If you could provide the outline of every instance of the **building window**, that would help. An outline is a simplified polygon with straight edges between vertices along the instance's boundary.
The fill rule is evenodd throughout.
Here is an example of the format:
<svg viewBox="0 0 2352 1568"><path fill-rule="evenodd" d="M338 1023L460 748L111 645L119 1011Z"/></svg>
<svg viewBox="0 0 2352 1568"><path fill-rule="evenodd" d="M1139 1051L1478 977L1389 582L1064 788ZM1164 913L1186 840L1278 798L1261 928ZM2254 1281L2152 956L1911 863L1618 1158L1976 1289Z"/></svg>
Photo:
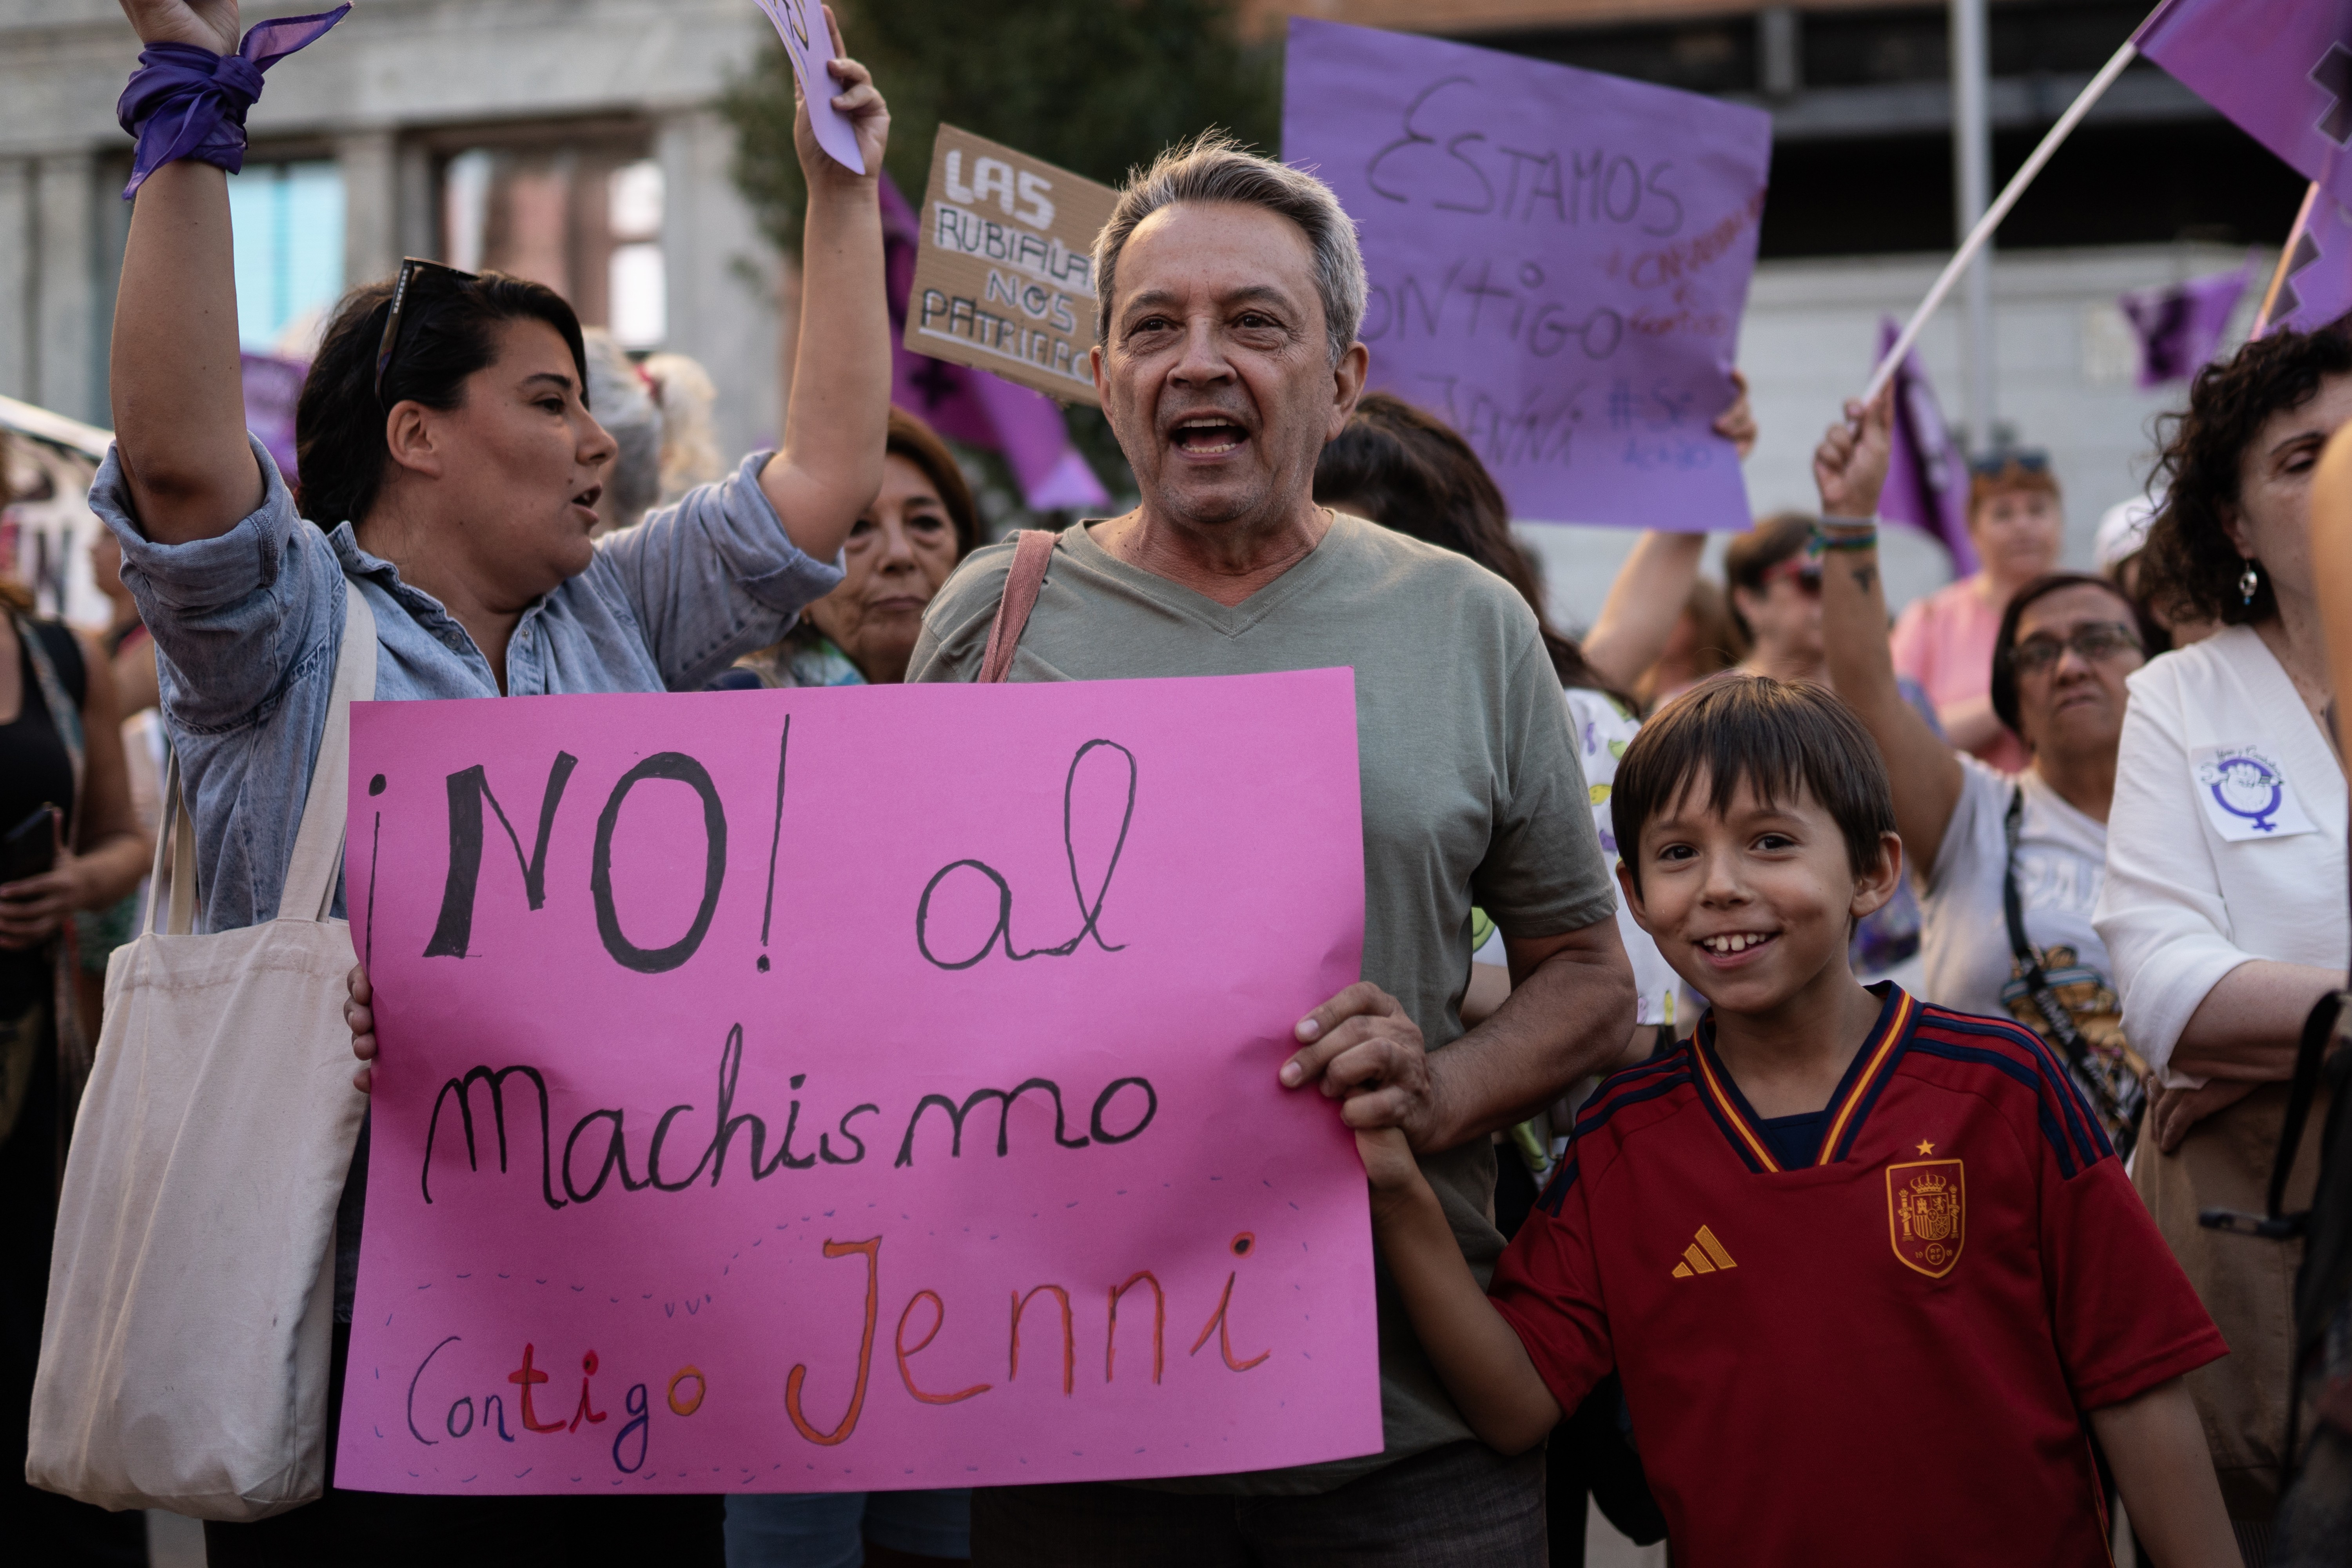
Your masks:
<svg viewBox="0 0 2352 1568"><path fill-rule="evenodd" d="M249 163L229 181L240 344L252 353L286 353L307 359L344 286L345 195L341 173L332 160Z"/></svg>
<svg viewBox="0 0 2352 1568"><path fill-rule="evenodd" d="M623 347L637 351L659 346L667 335L665 268L660 244L664 195L661 166L649 157L649 135L616 127L587 131L501 132L469 145L457 141L441 164L439 213L443 259L466 270L495 269L541 282L566 296L584 325L606 328Z"/></svg>

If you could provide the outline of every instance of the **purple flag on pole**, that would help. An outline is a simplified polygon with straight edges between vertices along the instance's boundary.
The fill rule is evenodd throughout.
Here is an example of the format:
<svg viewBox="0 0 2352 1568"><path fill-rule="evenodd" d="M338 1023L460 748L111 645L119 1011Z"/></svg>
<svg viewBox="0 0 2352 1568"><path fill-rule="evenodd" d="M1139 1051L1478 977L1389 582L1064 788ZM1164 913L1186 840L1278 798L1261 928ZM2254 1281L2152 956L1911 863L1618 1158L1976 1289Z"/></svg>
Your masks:
<svg viewBox="0 0 2352 1568"><path fill-rule="evenodd" d="M879 182L893 353L892 404L925 420L942 436L965 445L1003 453L1023 489L1025 505L1034 510L1082 510L1105 505L1109 496L1073 444L1061 408L1048 396L984 372L908 351L903 341L908 297L917 262L919 219L886 174Z"/></svg>
<svg viewBox="0 0 2352 1568"><path fill-rule="evenodd" d="M2352 205L2352 159L2345 152L2352 137L2352 0L2166 0L2134 36L2137 48L2340 203Z"/></svg>
<svg viewBox="0 0 2352 1568"><path fill-rule="evenodd" d="M2314 331L2352 310L2352 214L2323 190L2318 195L2287 259L2287 272L2273 307L2268 330Z"/></svg>
<svg viewBox="0 0 2352 1568"><path fill-rule="evenodd" d="M2137 384L2143 390L2189 377L2215 355L2231 315L2252 277L2251 263L2232 272L2207 277L2167 287L2127 292L2117 302L2138 339L2140 353Z"/></svg>
<svg viewBox="0 0 2352 1568"><path fill-rule="evenodd" d="M1371 353L1370 382L1442 415L1479 451L1520 518L1689 531L1747 528L1750 511L1735 449L1710 428L1736 395L1729 376L1763 206L1771 128L1767 113L1707 98L1428 37L1293 18L1287 51L1283 157L1329 182L1359 228L1371 287L1360 335Z"/></svg>
<svg viewBox="0 0 2352 1568"><path fill-rule="evenodd" d="M1906 353L1895 376L1895 413L1889 466L1879 508L1881 519L1909 524L1938 539L1951 555L1956 577L1974 574L1979 564L1967 529L1968 467L1942 416L1935 393L1915 350ZM1901 325L1891 316L1884 317L1874 363L1884 358L1900 336Z"/></svg>
<svg viewBox="0 0 2352 1568"><path fill-rule="evenodd" d="M297 481L295 430L297 405L310 368L307 360L241 352L240 364L247 428L266 447L289 485Z"/></svg>

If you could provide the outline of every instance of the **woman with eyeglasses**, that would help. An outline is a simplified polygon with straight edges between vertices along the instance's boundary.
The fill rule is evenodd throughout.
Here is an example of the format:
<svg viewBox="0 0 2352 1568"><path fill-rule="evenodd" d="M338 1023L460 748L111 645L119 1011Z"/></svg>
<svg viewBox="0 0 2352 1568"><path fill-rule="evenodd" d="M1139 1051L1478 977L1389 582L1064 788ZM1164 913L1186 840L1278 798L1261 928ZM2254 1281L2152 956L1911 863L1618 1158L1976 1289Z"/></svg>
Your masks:
<svg viewBox="0 0 2352 1568"><path fill-rule="evenodd" d="M2128 1138L2139 1103L2139 1063L2125 1044L2109 954L2092 921L2104 873L2127 679L2144 664L2147 635L2133 603L2116 584L2088 574L2050 573L2026 582L2007 600L1987 659L1990 706L2030 757L2022 770L2008 773L1939 735L1902 691L1889 644L1874 517L1887 463L1889 403L1883 399L1861 424L1832 426L1814 457L1824 516L1810 556L1822 568L1821 604L1827 665L1835 688L1874 735L1887 765L1900 833L1922 907L1922 998L1959 1011L2013 1019L2036 1032L2069 1064L2116 1136Z"/></svg>
<svg viewBox="0 0 2352 1568"><path fill-rule="evenodd" d="M2120 744L2106 879L2096 922L2114 956L2128 1029L2161 1079L2133 1174L2233 1353L2188 1379L2211 1439L2224 1498L2243 1542L2263 1542L2277 1500L2293 1373L2291 1297L2303 1243L2273 1244L2201 1228L2204 1209L2263 1213L2300 1033L2314 1003L2347 982L2347 797L2309 539L2314 470L2329 436L2352 420L2352 319L2310 333L2273 332L2201 371L2169 429L2160 468L2169 489L2146 550L2141 589L2162 615L2221 621L2214 636L2157 659L2135 679ZM2284 1194L2288 1210L2308 1207L2316 1170L2315 1132Z"/></svg>
<svg viewBox="0 0 2352 1568"><path fill-rule="evenodd" d="M776 643L801 610L841 581L835 557L881 480L890 370L877 185L889 117L864 67L836 59L834 105L853 122L867 174L854 174L816 148L803 107L795 137L809 190L799 364L782 454L754 453L730 476L600 542L591 538L616 447L591 413L582 329L570 304L541 284L418 261L347 295L334 314L297 408L298 495L243 423L229 201L221 162L236 163L243 115L222 118L205 70L172 62L235 53L240 37L235 0L123 0L148 54L124 105L166 128L142 137L111 348L116 440L89 499L123 545L124 574L157 645L163 708L194 816L204 930L243 928L275 911L327 711L349 594L362 594L376 620L377 700L699 689L742 652ZM257 1523L206 1526L211 1563L495 1562L634 1556L717 1563L724 1559L718 1498L452 1499L343 1492L331 1487L321 1500ZM366 1146L363 1131L339 1218L332 1398L339 1400L357 1259ZM208 136L167 134L205 111L217 120ZM180 101L171 68L194 77Z"/></svg>
<svg viewBox="0 0 2352 1568"><path fill-rule="evenodd" d="M2055 569L2064 540L2062 496L2044 453L2001 448L1971 464L1967 528L1980 569L1906 606L1892 633L1895 668L1927 691L1951 742L2003 772L2017 773L2027 766L2028 748L1993 707L1989 675L1993 644L2007 607L2024 586Z"/></svg>

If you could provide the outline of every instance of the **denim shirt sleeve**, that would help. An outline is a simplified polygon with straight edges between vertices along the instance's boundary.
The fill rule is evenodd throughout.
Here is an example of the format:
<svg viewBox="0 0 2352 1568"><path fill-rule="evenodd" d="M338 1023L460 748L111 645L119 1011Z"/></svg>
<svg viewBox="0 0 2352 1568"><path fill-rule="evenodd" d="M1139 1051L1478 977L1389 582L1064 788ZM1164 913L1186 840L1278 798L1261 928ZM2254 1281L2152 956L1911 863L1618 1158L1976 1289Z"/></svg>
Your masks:
<svg viewBox="0 0 2352 1568"><path fill-rule="evenodd" d="M289 491L265 447L247 437L266 486L260 506L222 535L176 545L149 541L131 514L130 490L116 449L110 447L89 493L89 505L121 542L122 575L158 647L166 710L179 728L196 734L220 734L266 719L297 671L329 649L330 634L340 630L340 566L324 534L300 520Z"/></svg>
<svg viewBox="0 0 2352 1568"><path fill-rule="evenodd" d="M804 606L832 591L845 575L840 563L818 562L794 546L758 479L772 453L762 451L748 457L733 476L689 492L677 503L602 541L592 571L626 601L669 689L697 690L742 654L780 641Z"/></svg>

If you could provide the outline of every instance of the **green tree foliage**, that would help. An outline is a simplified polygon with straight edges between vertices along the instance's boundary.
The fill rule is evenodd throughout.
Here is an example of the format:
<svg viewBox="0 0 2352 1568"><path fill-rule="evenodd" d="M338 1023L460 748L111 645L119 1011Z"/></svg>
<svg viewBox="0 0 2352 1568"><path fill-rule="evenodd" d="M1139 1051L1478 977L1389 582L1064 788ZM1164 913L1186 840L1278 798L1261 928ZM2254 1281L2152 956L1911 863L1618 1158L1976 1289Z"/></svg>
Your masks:
<svg viewBox="0 0 2352 1568"><path fill-rule="evenodd" d="M1234 0L1029 0L993 5L969 0L835 0L850 54L869 66L893 112L887 172L911 204L920 206L937 127L943 120L1108 184L1118 184L1131 165L1148 161L1171 142L1214 125L1270 150L1278 133L1278 45L1244 43L1236 31ZM805 196L792 139L791 69L780 45L770 39L755 68L733 86L721 107L739 132L734 177L779 247L796 248Z"/></svg>

